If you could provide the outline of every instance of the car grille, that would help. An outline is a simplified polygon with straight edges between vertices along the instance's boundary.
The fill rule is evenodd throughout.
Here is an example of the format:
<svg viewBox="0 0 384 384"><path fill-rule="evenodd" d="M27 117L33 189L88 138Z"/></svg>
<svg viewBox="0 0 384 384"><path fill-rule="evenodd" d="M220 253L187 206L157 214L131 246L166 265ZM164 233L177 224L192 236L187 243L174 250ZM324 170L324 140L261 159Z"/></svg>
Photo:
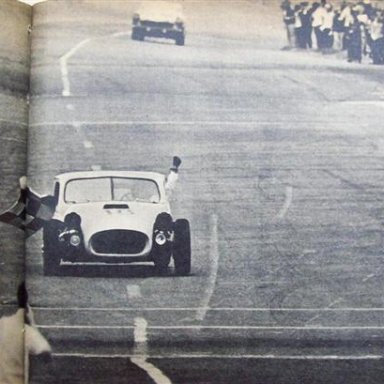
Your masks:
<svg viewBox="0 0 384 384"><path fill-rule="evenodd" d="M140 232L128 230L110 230L106 231L99 232L92 236L91 241L91 246L94 252L98 254L136 254L141 253L144 249L148 239L146 235Z"/></svg>
<svg viewBox="0 0 384 384"><path fill-rule="evenodd" d="M142 22L141 20L141 25L147 27L163 29L171 29L173 26L173 24L168 22L157 22L145 20L143 20Z"/></svg>

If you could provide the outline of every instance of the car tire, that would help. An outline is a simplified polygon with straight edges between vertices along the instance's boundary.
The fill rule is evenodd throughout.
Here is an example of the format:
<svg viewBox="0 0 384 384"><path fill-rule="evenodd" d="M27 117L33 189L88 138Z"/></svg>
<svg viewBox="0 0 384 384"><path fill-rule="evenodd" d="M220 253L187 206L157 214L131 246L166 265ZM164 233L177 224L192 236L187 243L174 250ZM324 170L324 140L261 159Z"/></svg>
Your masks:
<svg viewBox="0 0 384 384"><path fill-rule="evenodd" d="M175 269L175 273L180 276L185 276L190 274L191 270L191 249L190 230L190 226L188 220L184 219L178 219L174 224L174 234L173 253L173 257Z"/></svg>
<svg viewBox="0 0 384 384"><path fill-rule="evenodd" d="M176 45L180 46L184 46L185 44L185 37L184 33L180 33L180 34L176 36L175 41Z"/></svg>
<svg viewBox="0 0 384 384"><path fill-rule="evenodd" d="M54 253L50 251L44 250L43 253L43 272L44 276L58 276L60 273L60 263L61 259Z"/></svg>
<svg viewBox="0 0 384 384"><path fill-rule="evenodd" d="M132 40L139 41L143 41L144 39L144 35L142 31L135 29L133 29L132 32L131 36Z"/></svg>
<svg viewBox="0 0 384 384"><path fill-rule="evenodd" d="M60 273L60 269L61 255L62 251L57 236L58 236L58 232L63 224L54 220L53 220L43 228L43 272L44 276L58 276Z"/></svg>
<svg viewBox="0 0 384 384"><path fill-rule="evenodd" d="M156 246L153 252L153 259L155 267L156 274L161 275L165 274L167 272L169 264L170 264L171 256L171 251L170 247L166 246L164 247L166 248L161 248Z"/></svg>

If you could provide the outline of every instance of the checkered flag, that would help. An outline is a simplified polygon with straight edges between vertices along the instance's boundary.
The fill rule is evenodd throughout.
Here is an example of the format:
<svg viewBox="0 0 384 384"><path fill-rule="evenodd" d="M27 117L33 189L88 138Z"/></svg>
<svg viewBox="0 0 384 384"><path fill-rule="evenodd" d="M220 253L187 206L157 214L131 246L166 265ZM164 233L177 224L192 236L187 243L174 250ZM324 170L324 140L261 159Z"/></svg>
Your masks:
<svg viewBox="0 0 384 384"><path fill-rule="evenodd" d="M40 196L31 190L27 185L25 176L20 179L20 195L18 199L11 208L0 214L0 221L12 225L25 231L27 236L27 237L33 234L41 228L43 227L44 223L50 220L54 213L54 205L52 196Z"/></svg>

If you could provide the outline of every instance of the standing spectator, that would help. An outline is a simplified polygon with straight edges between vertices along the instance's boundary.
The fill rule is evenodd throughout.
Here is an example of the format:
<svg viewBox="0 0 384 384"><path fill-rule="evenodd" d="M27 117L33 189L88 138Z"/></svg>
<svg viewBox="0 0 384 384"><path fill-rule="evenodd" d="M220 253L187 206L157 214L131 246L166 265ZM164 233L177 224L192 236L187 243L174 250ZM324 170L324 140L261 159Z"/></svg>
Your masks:
<svg viewBox="0 0 384 384"><path fill-rule="evenodd" d="M334 14L332 5L328 3L326 3L324 7L325 11L323 18L323 22L320 28L322 36L321 38L322 40L322 49L323 53L328 53L332 50L333 44L333 26L334 18L335 14Z"/></svg>
<svg viewBox="0 0 384 384"><path fill-rule="evenodd" d="M291 48L295 47L296 43L295 38L295 14L293 9L289 0L284 0L282 4L281 3L281 8L283 11L283 18L287 33L288 47Z"/></svg>
<svg viewBox="0 0 384 384"><path fill-rule="evenodd" d="M343 4L341 8L341 12L340 14L339 21L343 23L344 28L343 41L343 47L342 45L343 50L348 48L347 46L349 41L347 33L346 33L354 22L354 19L352 15L352 2L348 2Z"/></svg>
<svg viewBox="0 0 384 384"><path fill-rule="evenodd" d="M380 11L376 11L375 15L372 21L369 26L369 42L371 50L371 55L373 64L384 64L384 35L383 31L384 27L383 16Z"/></svg>
<svg viewBox="0 0 384 384"><path fill-rule="evenodd" d="M356 12L357 16L357 18L360 24L361 34L361 39L362 53L367 56L368 50L368 25L370 24L370 20L367 13L366 14L366 9L364 5L364 3L359 3L353 8Z"/></svg>
<svg viewBox="0 0 384 384"><path fill-rule="evenodd" d="M318 50L322 50L324 45L322 39L323 35L321 30L321 26L323 25L325 13L326 13L325 7L319 4L320 3L315 2L313 5L312 22L312 26L314 30L317 44L317 48Z"/></svg>
<svg viewBox="0 0 384 384"><path fill-rule="evenodd" d="M308 2L302 2L301 5L301 11L300 15L302 27L302 39L303 47L301 47L305 49L309 48L312 48L312 29L311 20L312 16L311 7Z"/></svg>
<svg viewBox="0 0 384 384"><path fill-rule="evenodd" d="M345 29L344 24L340 19L341 11L336 9L333 22L333 26L334 48L339 51L343 50L343 45Z"/></svg>
<svg viewBox="0 0 384 384"><path fill-rule="evenodd" d="M362 59L362 49L361 28L360 23L357 17L357 11L352 11L353 22L350 26L347 31L347 44L348 62L357 62L361 63Z"/></svg>
<svg viewBox="0 0 384 384"><path fill-rule="evenodd" d="M301 18L301 11L302 9L300 5L296 5L294 8L295 22L294 26L295 34L296 48L304 48L303 38L303 34Z"/></svg>
<svg viewBox="0 0 384 384"><path fill-rule="evenodd" d="M371 21L375 16L376 11L375 10L371 2L371 0L363 0L364 13L368 16L368 17Z"/></svg>

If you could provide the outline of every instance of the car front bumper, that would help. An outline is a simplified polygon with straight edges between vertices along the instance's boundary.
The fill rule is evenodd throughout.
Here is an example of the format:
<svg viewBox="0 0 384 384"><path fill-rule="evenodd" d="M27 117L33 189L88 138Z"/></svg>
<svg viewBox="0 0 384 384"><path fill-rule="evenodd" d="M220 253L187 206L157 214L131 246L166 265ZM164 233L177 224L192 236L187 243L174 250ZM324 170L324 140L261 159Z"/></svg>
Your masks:
<svg viewBox="0 0 384 384"><path fill-rule="evenodd" d="M184 30L180 29L172 28L165 28L153 26L149 26L141 25L139 26L133 26L132 28L133 32L138 33L139 33L144 36L155 37L164 38L175 39L184 34Z"/></svg>

